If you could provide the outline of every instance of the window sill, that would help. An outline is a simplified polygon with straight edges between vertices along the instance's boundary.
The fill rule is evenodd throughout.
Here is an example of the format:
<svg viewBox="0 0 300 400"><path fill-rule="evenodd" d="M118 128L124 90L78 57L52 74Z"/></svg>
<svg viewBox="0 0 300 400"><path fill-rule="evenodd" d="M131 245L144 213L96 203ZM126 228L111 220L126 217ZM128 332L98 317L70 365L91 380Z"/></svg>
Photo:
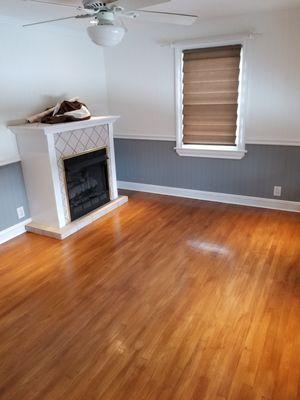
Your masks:
<svg viewBox="0 0 300 400"><path fill-rule="evenodd" d="M238 160L243 159L247 152L248 151L239 149L233 146L208 146L188 145L183 146L174 148L179 156L196 157L210 158L229 159L234 159Z"/></svg>

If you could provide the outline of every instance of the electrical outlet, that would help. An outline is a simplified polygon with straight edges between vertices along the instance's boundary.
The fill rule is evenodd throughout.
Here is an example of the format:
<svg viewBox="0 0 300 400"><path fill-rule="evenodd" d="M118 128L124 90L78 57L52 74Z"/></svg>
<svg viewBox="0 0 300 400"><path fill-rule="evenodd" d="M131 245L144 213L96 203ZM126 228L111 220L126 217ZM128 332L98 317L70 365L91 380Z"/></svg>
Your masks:
<svg viewBox="0 0 300 400"><path fill-rule="evenodd" d="M17 207L17 211L18 219L21 219L25 217L25 212L23 207L19 207L18 209Z"/></svg>
<svg viewBox="0 0 300 400"><path fill-rule="evenodd" d="M280 186L274 186L274 196L277 197L281 197L282 193L282 187Z"/></svg>

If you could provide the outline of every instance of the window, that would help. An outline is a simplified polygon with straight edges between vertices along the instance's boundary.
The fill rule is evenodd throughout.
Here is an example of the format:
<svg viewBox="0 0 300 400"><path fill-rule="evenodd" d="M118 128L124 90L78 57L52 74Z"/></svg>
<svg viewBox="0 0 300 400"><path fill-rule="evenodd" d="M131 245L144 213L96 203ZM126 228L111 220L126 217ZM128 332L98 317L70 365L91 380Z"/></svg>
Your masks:
<svg viewBox="0 0 300 400"><path fill-rule="evenodd" d="M238 43L206 45L199 44L176 46L176 68L177 74L176 78L177 108L177 153L182 156L191 156L241 159L245 156L244 129L244 100L245 94L244 81L244 47L243 42Z"/></svg>

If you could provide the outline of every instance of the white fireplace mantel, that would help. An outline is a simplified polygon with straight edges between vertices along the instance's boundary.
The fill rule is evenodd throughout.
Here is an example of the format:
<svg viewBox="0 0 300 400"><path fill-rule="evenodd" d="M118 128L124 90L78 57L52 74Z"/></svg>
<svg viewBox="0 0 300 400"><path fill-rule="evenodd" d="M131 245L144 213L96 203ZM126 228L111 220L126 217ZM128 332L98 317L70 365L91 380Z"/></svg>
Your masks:
<svg viewBox="0 0 300 400"><path fill-rule="evenodd" d="M45 134L45 135L77 130L77 129L81 129L93 127L99 125L112 125L121 117L117 116L100 116L96 117L92 117L90 120L71 122L67 123L53 124L47 124L37 123L29 124L29 123L21 125L9 126L9 129L13 131L16 134L21 133L32 132L36 133Z"/></svg>
<svg viewBox="0 0 300 400"><path fill-rule="evenodd" d="M51 125L38 123L13 126L9 127L12 132L16 134L22 164L32 221L27 227L29 231L63 239L104 214L126 202L127 198L123 196L119 197L117 187L113 134L113 124L120 117L116 116L102 116L83 121ZM65 180L63 158L98 149L103 147L107 149L108 159L108 171L110 191L110 203L87 215L71 223Z"/></svg>

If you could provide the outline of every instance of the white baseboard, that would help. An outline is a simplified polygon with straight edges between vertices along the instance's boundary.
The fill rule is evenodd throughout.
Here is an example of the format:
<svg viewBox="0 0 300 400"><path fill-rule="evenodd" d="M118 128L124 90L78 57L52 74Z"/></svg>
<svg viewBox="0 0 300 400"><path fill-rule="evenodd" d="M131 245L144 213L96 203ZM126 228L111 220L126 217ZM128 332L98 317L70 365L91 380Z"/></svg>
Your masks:
<svg viewBox="0 0 300 400"><path fill-rule="evenodd" d="M26 225L31 222L31 219L26 219L28 220L25 220L20 223L1 231L0 232L0 244L2 244L26 232L25 228L25 224Z"/></svg>
<svg viewBox="0 0 300 400"><path fill-rule="evenodd" d="M124 189L143 192L180 197L216 202L254 207L272 209L293 212L300 212L300 202L296 202L281 200L248 196L203 191L180 188L137 183L121 181L118 181L118 186L120 189Z"/></svg>

